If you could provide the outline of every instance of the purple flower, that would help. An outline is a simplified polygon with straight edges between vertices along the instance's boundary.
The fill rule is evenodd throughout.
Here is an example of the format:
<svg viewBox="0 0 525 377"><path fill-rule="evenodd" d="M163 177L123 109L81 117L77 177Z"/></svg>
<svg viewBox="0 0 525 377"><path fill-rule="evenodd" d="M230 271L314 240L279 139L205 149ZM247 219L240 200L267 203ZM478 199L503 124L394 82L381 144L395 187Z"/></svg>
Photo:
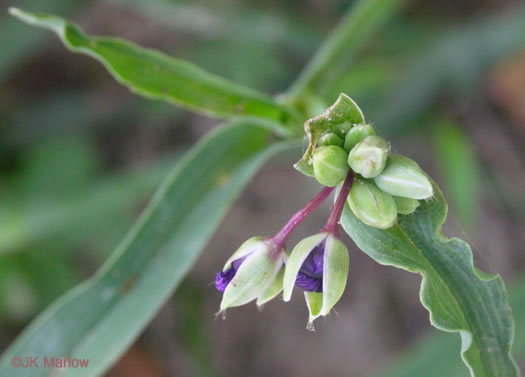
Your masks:
<svg viewBox="0 0 525 377"><path fill-rule="evenodd" d="M322 292L323 263L324 257L325 244L326 239L323 240L316 246L314 248L303 263L296 277L295 285L301 288L305 291L312 292Z"/></svg>
<svg viewBox="0 0 525 377"><path fill-rule="evenodd" d="M286 254L284 248L277 245L270 239L258 237L253 237L242 244L239 248L227 261L222 271L217 272L215 284L218 291L224 292L220 307L222 311L230 307L243 305L253 300L257 300L257 304L261 305L270 300L280 293L282 289L282 280L284 273L283 267Z"/></svg>
<svg viewBox="0 0 525 377"><path fill-rule="evenodd" d="M318 316L326 316L342 295L346 285L349 263L348 251L346 247L337 236L330 232L324 231L304 239L297 244L287 259L283 281L283 298L285 302L290 301L294 287L297 286L303 290L308 309L310 313L308 329L313 327L312 323Z"/></svg>

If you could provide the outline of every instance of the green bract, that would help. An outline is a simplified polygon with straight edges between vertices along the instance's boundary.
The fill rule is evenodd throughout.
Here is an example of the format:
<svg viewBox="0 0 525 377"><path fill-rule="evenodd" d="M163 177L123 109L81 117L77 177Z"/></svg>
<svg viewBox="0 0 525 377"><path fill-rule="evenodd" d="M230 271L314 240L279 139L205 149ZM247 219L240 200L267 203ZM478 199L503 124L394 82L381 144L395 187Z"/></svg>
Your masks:
<svg viewBox="0 0 525 377"><path fill-rule="evenodd" d="M368 136L376 135L376 133L372 126L368 124L364 124L362 125L358 125L349 130L345 137L344 148L347 152L351 151L353 147L363 140Z"/></svg>
<svg viewBox="0 0 525 377"><path fill-rule="evenodd" d="M379 136L368 136L354 147L351 151L348 157L348 163L353 170L355 172L366 178L373 178L379 175L384 169L388 154L389 148L388 142Z"/></svg>
<svg viewBox="0 0 525 377"><path fill-rule="evenodd" d="M300 172L307 175L314 176L313 156L319 147L319 141L325 134L334 133L343 138L346 133L352 126L366 123L362 112L358 105L347 95L341 93L335 103L331 106L322 114L306 121L304 125L305 132L308 139L308 146L302 158L293 166Z"/></svg>
<svg viewBox="0 0 525 377"><path fill-rule="evenodd" d="M368 225L376 228L385 229L391 227L397 219L397 209L396 204L392 196L382 191L371 181L358 178L354 181L347 200L350 207L355 216Z"/></svg>
<svg viewBox="0 0 525 377"><path fill-rule="evenodd" d="M402 155L394 154L389 156L385 167L382 173L378 176L374 178L374 181L381 190L395 196L405 197L415 199L427 199L433 196L433 191L432 185L427 176L422 170L416 162Z"/></svg>
<svg viewBox="0 0 525 377"><path fill-rule="evenodd" d="M398 214L408 215L414 212L420 204L418 200L414 199L396 196L394 196L394 198L396 205Z"/></svg>
<svg viewBox="0 0 525 377"><path fill-rule="evenodd" d="M349 167L347 163L347 154L342 148L335 146L324 146L317 148L313 155L313 163L314 175L318 182L326 186L332 187L337 185L343 181L348 173Z"/></svg>

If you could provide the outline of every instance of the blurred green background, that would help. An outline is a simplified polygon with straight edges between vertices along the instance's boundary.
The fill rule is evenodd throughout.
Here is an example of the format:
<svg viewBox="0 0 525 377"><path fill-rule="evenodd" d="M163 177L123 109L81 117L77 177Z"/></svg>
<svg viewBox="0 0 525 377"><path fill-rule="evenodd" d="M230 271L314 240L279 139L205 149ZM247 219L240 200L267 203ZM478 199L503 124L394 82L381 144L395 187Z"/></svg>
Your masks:
<svg viewBox="0 0 525 377"><path fill-rule="evenodd" d="M58 296L92 274L127 231L155 189L185 150L215 125L215 121L163 103L141 99L115 83L102 66L87 57L68 53L54 36L21 23L6 14L11 4L32 11L43 11L71 18L92 34L117 36L185 58L212 72L276 95L289 85L352 2L335 0L273 1L78 0L6 1L0 16L0 350L4 349L29 321ZM507 284L516 320L516 357L525 369L525 126L525 6L521 0L433 0L424 2L412 1L366 44L348 70L348 60L331 71L319 95L328 104L342 91L355 98L379 132L392 137L393 149L414 158L436 179L446 194L451 209L444 233L470 242L477 265L487 271L500 273ZM260 314L253 305L229 311L225 321L214 318L221 296L213 287L214 275L234 249L251 234L270 234L318 190L317 184L293 170L292 165L302 154L298 151L273 159L252 182L227 217L185 281L130 350L107 375L112 376L320 376L467 376L459 356L460 338L433 330L418 297L420 277L374 263L346 238L351 254L349 285L334 315L317 324L315 333L306 332L307 310L299 294L288 306L279 300L269 303ZM302 234L316 233L330 207L324 206L320 215L306 221Z"/></svg>

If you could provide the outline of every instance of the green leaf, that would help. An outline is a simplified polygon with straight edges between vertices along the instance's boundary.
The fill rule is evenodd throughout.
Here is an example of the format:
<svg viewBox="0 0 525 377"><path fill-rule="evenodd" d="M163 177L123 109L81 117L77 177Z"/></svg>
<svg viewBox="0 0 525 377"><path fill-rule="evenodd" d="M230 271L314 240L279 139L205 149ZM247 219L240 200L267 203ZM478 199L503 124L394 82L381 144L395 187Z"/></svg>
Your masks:
<svg viewBox="0 0 525 377"><path fill-rule="evenodd" d="M41 43L43 39L41 35L33 33L28 28L24 28L15 20L3 12L0 15L0 51L2 51L2 59L0 59L0 82L4 81L10 73L14 71L19 64L32 55L35 54L46 45ZM27 7L35 11L43 8L47 11L58 12L67 14L72 13L86 3L86 0L75 0L71 1L55 0L48 0L44 2L36 2L32 0L17 0L16 4L20 7Z"/></svg>
<svg viewBox="0 0 525 377"><path fill-rule="evenodd" d="M461 377L468 373L457 352L460 340L445 334L432 331L411 347L406 351L370 375L376 377L422 376L429 377ZM516 323L516 329L515 344L513 345L514 351L517 356L518 361L525 362L525 277L523 274L518 280L509 285L509 297L514 316Z"/></svg>
<svg viewBox="0 0 525 377"><path fill-rule="evenodd" d="M520 375L511 355L511 347L513 339L514 325L503 282L499 276L483 273L474 267L471 249L467 243L457 238L448 239L441 232L441 228L446 218L447 206L439 188L434 186L434 199L423 201L420 206L413 214L404 216L392 227L385 231L367 226L354 216L347 206L344 211L341 221L343 227L360 249L381 264L395 266L423 276L420 298L422 303L430 313L430 322L440 330L460 333L462 358L469 368L473 377L510 377Z"/></svg>
<svg viewBox="0 0 525 377"><path fill-rule="evenodd" d="M94 276L59 299L40 315L19 337L4 354L0 362L0 375L13 377L20 376L51 376L55 371L48 368L15 369L9 364L12 356L35 355L89 359L89 368L64 370L62 376L96 376L101 374L124 352L173 292L193 263L232 202L263 162L274 153L289 147L292 143L280 143L270 146L270 131L237 120L234 125L213 131L189 153L155 194L149 206L112 255Z"/></svg>
<svg viewBox="0 0 525 377"><path fill-rule="evenodd" d="M244 116L253 116L283 123L289 119L289 112L269 97L251 89L240 86L205 71L190 63L176 59L158 51L147 49L117 38L95 37L88 36L77 26L53 15L29 13L15 8L10 8L10 14L29 24L47 29L56 33L69 50L88 55L100 61L114 77L119 82L128 87L131 91L148 98L163 100L217 117Z"/></svg>

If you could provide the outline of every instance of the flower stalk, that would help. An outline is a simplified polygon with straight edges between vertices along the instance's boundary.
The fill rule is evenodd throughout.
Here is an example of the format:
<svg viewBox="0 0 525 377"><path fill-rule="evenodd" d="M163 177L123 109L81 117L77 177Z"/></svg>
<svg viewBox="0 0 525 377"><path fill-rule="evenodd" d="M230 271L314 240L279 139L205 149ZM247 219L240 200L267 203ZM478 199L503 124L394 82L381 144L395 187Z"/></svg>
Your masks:
<svg viewBox="0 0 525 377"><path fill-rule="evenodd" d="M350 170L347 175L341 189L334 206L326 223L322 230L323 231L334 234L339 239L339 221L350 190L352 186L354 179L354 173Z"/></svg>
<svg viewBox="0 0 525 377"><path fill-rule="evenodd" d="M324 187L315 197L302 208L294 214L286 224L275 236L270 239L275 246L282 248L284 248L287 240L291 234L299 224L303 221L330 195L334 188L335 187Z"/></svg>

